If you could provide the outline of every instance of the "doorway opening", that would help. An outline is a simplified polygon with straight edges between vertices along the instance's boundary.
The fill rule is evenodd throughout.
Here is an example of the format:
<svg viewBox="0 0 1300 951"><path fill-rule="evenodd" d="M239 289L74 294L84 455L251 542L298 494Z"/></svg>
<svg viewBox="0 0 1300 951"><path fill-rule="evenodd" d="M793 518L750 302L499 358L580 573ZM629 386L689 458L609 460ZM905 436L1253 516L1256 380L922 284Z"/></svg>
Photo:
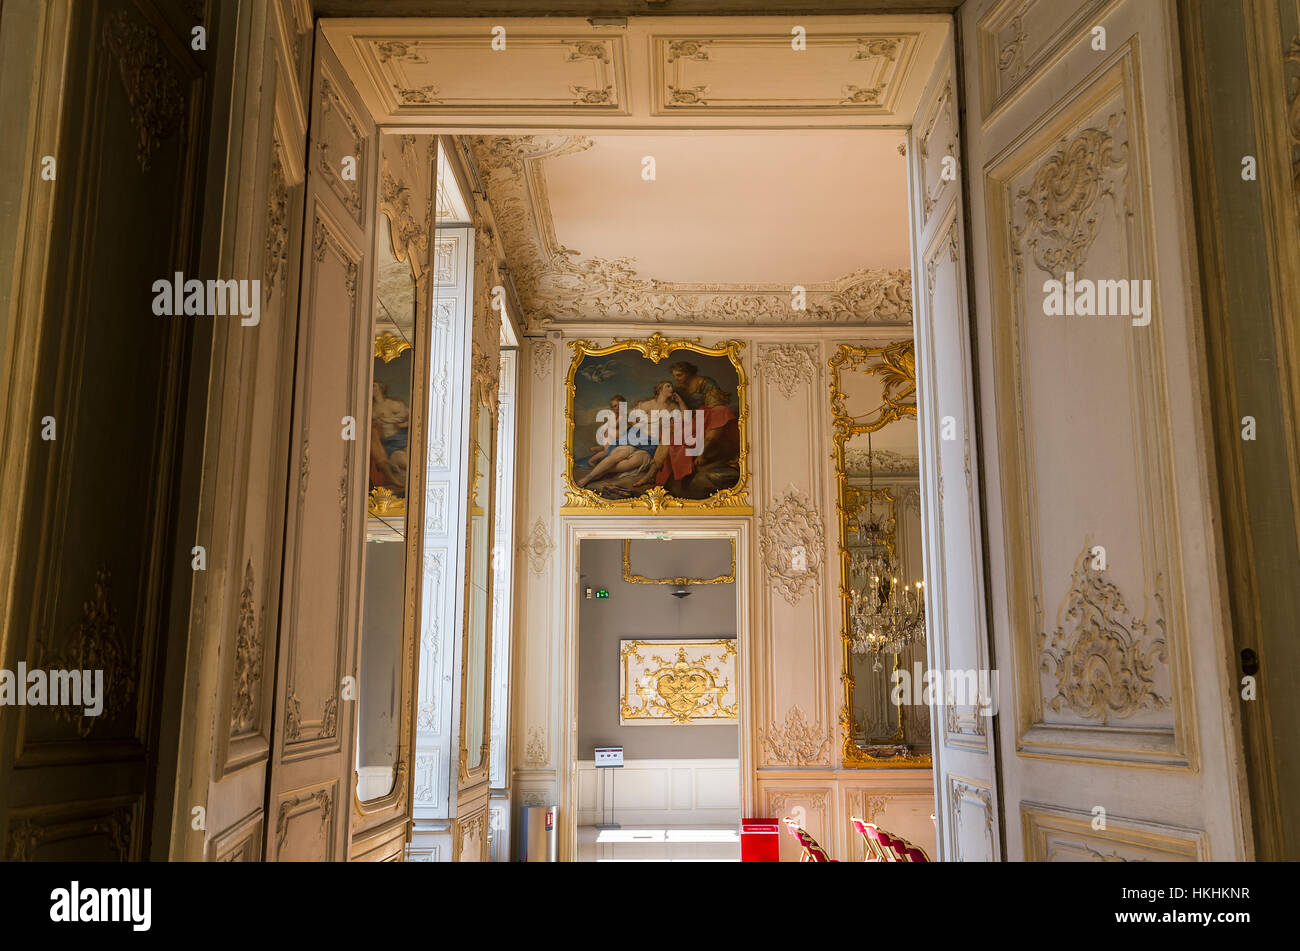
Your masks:
<svg viewBox="0 0 1300 951"><path fill-rule="evenodd" d="M738 860L741 795L739 760L739 685L735 542L729 538L652 539L640 538L590 538L580 541L580 598L578 603L577 796L579 861L689 860ZM619 750L608 766L596 750Z"/></svg>

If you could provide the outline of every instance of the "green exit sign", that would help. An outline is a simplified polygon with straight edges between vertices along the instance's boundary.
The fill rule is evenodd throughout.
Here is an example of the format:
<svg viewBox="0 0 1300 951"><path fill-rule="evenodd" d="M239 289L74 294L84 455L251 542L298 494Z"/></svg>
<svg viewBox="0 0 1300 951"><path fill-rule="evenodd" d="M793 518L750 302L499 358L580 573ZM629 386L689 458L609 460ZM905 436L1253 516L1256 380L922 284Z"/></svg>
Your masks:
<svg viewBox="0 0 1300 951"><path fill-rule="evenodd" d="M595 598L600 599L605 599L609 598L609 593L607 589L598 589L595 593Z"/></svg>

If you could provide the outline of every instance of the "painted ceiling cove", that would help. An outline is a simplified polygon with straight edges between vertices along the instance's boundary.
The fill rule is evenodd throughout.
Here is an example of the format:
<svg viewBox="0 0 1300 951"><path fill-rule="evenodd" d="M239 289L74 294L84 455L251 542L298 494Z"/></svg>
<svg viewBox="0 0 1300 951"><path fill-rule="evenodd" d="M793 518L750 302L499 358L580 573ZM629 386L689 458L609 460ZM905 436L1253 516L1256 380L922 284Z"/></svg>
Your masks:
<svg viewBox="0 0 1300 951"><path fill-rule="evenodd" d="M906 161L900 151L905 136L895 129L846 132L757 132L586 136L558 134L470 137L470 147L485 185L529 326L575 321L699 321L742 324L909 323L911 319ZM796 308L795 286L806 289L806 308ZM653 180L645 172L653 159Z"/></svg>

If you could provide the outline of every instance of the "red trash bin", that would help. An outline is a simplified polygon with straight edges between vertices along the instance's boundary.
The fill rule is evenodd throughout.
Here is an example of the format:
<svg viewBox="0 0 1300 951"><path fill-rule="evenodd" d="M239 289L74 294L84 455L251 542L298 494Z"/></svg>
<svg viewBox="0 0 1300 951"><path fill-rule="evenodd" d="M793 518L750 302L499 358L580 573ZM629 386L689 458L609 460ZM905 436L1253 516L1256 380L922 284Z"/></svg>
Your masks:
<svg viewBox="0 0 1300 951"><path fill-rule="evenodd" d="M741 858L743 862L779 862L779 820L772 818L743 818L741 824Z"/></svg>

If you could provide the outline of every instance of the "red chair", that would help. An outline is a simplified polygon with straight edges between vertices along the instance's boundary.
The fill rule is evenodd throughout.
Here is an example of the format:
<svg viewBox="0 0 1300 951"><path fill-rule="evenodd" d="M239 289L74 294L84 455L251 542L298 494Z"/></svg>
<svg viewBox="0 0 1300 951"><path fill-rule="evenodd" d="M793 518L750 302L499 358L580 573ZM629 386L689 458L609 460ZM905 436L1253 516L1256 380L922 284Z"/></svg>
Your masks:
<svg viewBox="0 0 1300 951"><path fill-rule="evenodd" d="M873 824L864 822L857 818L852 818L853 826L862 834L868 850L868 861L903 862L929 862L925 852L906 840L892 835L880 829Z"/></svg>
<svg viewBox="0 0 1300 951"><path fill-rule="evenodd" d="M857 817L851 817L851 823L862 838L866 849L866 861L873 862L895 861L896 859L891 851L888 855L878 839L878 831L876 826Z"/></svg>
<svg viewBox="0 0 1300 951"><path fill-rule="evenodd" d="M814 838L796 824L792 819L786 818L784 822L788 831L796 838L803 850L799 862L835 862L839 860L832 859Z"/></svg>

